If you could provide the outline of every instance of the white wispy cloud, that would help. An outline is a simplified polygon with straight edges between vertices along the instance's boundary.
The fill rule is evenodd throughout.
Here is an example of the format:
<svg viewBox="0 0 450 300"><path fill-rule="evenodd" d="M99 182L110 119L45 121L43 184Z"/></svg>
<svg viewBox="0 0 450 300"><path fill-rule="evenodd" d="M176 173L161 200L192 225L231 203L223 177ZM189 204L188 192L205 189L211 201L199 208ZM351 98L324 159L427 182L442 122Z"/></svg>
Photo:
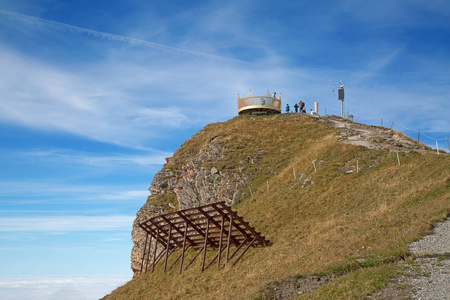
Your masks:
<svg viewBox="0 0 450 300"><path fill-rule="evenodd" d="M5 300L20 300L65 299L72 299L76 300L89 299L98 299L113 291L116 288L124 284L131 279L130 275L77 275L45 276L41 275L39 276L0 276L0 293Z"/></svg>
<svg viewBox="0 0 450 300"><path fill-rule="evenodd" d="M149 137L157 135L162 128L173 129L190 122L187 116L179 106L167 105L163 101L155 103L155 107L149 107L145 103L139 102L139 97L135 98L126 92L127 88L114 83L122 81L117 74L113 81L104 81L96 79L97 74L67 72L3 48L0 52L0 63L4 67L0 68L0 96L3 100L0 104L0 119L29 127L47 130L54 130L72 133L93 139L127 146L138 147Z"/></svg>
<svg viewBox="0 0 450 300"><path fill-rule="evenodd" d="M62 232L85 231L125 230L130 230L132 224L135 216L124 216L117 215L115 216L75 216L41 217L19 218L10 218L0 217L0 232Z"/></svg>
<svg viewBox="0 0 450 300"><path fill-rule="evenodd" d="M126 239L124 238L107 238L105 239L100 240L103 242L109 242L122 241Z"/></svg>
<svg viewBox="0 0 450 300"><path fill-rule="evenodd" d="M393 62L397 56L401 53L404 47L404 46L397 49L390 51L386 54L377 57L372 61L369 62L364 70L355 72L351 75L350 79L353 85L357 85L373 77L379 76L379 72Z"/></svg>
<svg viewBox="0 0 450 300"><path fill-rule="evenodd" d="M36 17L31 16L3 10L0 10L0 13L20 19L23 19L28 21L44 23L50 26L57 28L61 28L91 35L95 37L109 39L114 41L118 41L128 43L135 45L143 46L153 48L160 50L174 52L179 52L190 55L199 56L206 58L228 61L244 63L248 63L247 62L232 58L207 53L169 46L147 41L129 37L108 33L72 25Z"/></svg>
<svg viewBox="0 0 450 300"><path fill-rule="evenodd" d="M0 251L21 251L25 249L22 247L0 247Z"/></svg>
<svg viewBox="0 0 450 300"><path fill-rule="evenodd" d="M156 165L161 165L165 162L164 158L172 156L172 152L153 151L147 155L134 155L118 154L106 156L102 155L88 155L68 149L48 149L44 150L39 150L23 152L19 152L18 155L24 158L37 158L44 161L60 164L80 164L94 166L100 166L104 167L108 166L133 165L145 166Z"/></svg>
<svg viewBox="0 0 450 300"><path fill-rule="evenodd" d="M117 192L113 194L105 194L98 197L99 200L124 200L139 199L144 202L149 195L149 192L147 191L135 190L137 191L129 191Z"/></svg>
<svg viewBox="0 0 450 300"><path fill-rule="evenodd" d="M95 203L127 201L125 202L134 201L142 202L146 200L149 195L148 186L142 186L142 189L138 189L136 185L118 185L113 184L109 185L91 184L88 185L63 183L52 180L33 180L31 181L0 181L1 201L4 205L9 204L17 205L21 204L46 203L57 203L61 204L78 203L89 201L95 201Z"/></svg>
<svg viewBox="0 0 450 300"><path fill-rule="evenodd" d="M282 84L286 86L296 79L286 73L268 69L259 70L243 68L227 64L212 64L206 61L161 58L150 53L141 53L132 58L126 53L116 53L105 62L101 62L89 67L83 74L64 70L3 48L0 55L0 63L5 67L0 70L0 96L3 100L0 104L0 119L9 122L37 129L63 131L106 142L140 148L153 137L162 136L179 128L184 128L215 121L235 115L235 100L238 92L246 90L250 87L261 86L262 93L268 88ZM146 68L142 70L142 62L149 59L153 62L144 64ZM133 81L128 85L127 80Z"/></svg>

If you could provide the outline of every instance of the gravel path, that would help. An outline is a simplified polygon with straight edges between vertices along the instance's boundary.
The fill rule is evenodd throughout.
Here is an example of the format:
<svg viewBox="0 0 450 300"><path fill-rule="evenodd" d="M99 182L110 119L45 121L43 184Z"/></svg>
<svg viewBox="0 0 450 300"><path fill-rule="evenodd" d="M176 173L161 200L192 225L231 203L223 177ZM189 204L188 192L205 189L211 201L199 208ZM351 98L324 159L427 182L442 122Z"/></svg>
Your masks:
<svg viewBox="0 0 450 300"><path fill-rule="evenodd" d="M410 251L414 254L419 256L429 254L439 254L450 253L450 217L447 221L437 224L434 230L434 234L426 236L422 239L410 245Z"/></svg>
<svg viewBox="0 0 450 300"><path fill-rule="evenodd" d="M412 299L431 299L435 300L442 299L450 299L450 258L417 258L412 265L406 266L406 273L410 276L402 277L401 282L412 285ZM434 234L426 236L421 240L415 242L410 245L410 251L414 254L419 256L424 255L443 254L450 253L450 218L445 222L440 223L435 227Z"/></svg>

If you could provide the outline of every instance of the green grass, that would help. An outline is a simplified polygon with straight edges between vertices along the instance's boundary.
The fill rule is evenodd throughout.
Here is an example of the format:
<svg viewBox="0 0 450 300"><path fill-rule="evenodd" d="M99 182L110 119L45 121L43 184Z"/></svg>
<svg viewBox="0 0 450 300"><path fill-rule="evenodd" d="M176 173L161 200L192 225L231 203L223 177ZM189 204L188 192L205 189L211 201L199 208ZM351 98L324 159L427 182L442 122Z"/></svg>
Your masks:
<svg viewBox="0 0 450 300"><path fill-rule="evenodd" d="M397 275L398 270L396 265L390 264L388 265L383 265L370 268L365 268L357 270L326 285L318 288L318 289L307 294L301 295L294 299L348 299L364 299L371 295L375 292L379 290Z"/></svg>
<svg viewBox="0 0 450 300"><path fill-rule="evenodd" d="M201 148L219 144L224 158L210 160L204 163L205 168L215 167L220 171L249 176L248 186L253 195L246 189L234 208L273 243L270 247L251 249L235 267L219 271L214 266L200 274L200 258L181 276L176 268L164 274L159 266L155 272L138 277L112 293L105 299L256 299L265 285L292 275L297 276L334 273L345 276L303 297L318 299L357 299L382 287L391 277L392 263L409 255L407 244L430 232L432 222L441 221L450 213L450 155L407 153L401 154L402 166L398 166L396 154L338 143L337 130L328 127L308 116L279 115L263 117L241 116L225 122L208 125L178 149L167 167L180 177L182 165L198 154ZM306 178L312 176L313 184L303 187L299 177L302 172ZM348 174L343 170L356 165L358 159L360 171ZM210 250L207 255L211 259L217 252ZM186 261L193 255L194 251L188 251ZM312 168L314 159L317 171ZM257 163L251 163L251 159L256 159Z"/></svg>

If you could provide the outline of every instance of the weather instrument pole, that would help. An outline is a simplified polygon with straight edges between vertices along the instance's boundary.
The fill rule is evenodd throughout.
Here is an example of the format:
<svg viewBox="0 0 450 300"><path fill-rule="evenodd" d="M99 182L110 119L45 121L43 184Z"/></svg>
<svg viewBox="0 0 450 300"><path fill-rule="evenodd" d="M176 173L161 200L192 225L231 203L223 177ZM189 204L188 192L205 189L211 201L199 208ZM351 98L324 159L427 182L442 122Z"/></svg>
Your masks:
<svg viewBox="0 0 450 300"><path fill-rule="evenodd" d="M342 101L341 102L341 117L344 118L345 118L344 103L344 86L346 85L341 82L343 81L339 81L339 86L337 86L333 85L333 93L337 88L338 92L338 100Z"/></svg>

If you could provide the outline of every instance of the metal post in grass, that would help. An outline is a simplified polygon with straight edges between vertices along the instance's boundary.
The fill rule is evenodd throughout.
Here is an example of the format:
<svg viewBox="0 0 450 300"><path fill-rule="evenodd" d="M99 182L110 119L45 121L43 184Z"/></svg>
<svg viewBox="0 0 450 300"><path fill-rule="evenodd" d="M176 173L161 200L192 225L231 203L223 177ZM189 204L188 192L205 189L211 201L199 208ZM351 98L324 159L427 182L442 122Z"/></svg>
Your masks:
<svg viewBox="0 0 450 300"><path fill-rule="evenodd" d="M396 153L398 161L398 164L400 167L401 163L400 165L399 155L397 151Z"/></svg>
<svg viewBox="0 0 450 300"><path fill-rule="evenodd" d="M249 186L247 185L248 188L250 192L251 196L252 198L253 196L252 192Z"/></svg>
<svg viewBox="0 0 450 300"><path fill-rule="evenodd" d="M169 249L171 238L172 227L170 224L169 228L169 232L167 238L167 243L165 255L164 268L164 274L166 271L167 267L167 263L169 255Z"/></svg>
<svg viewBox="0 0 450 300"><path fill-rule="evenodd" d="M356 169L357 173L359 172L359 168L358 161L357 159L356 165Z"/></svg>
<svg viewBox="0 0 450 300"><path fill-rule="evenodd" d="M450 154L450 146L448 137L446 138L449 152Z"/></svg>
<svg viewBox="0 0 450 300"><path fill-rule="evenodd" d="M295 180L296 178L295 167L294 169L293 167L293 174Z"/></svg>
<svg viewBox="0 0 450 300"><path fill-rule="evenodd" d="M269 191L269 186L268 179L266 179L267 187L267 191Z"/></svg>
<svg viewBox="0 0 450 300"><path fill-rule="evenodd" d="M418 142L420 142L420 131L418 131Z"/></svg>
<svg viewBox="0 0 450 300"><path fill-rule="evenodd" d="M437 152L438 156L440 154L439 151L438 141L436 139L436 144Z"/></svg>
<svg viewBox="0 0 450 300"><path fill-rule="evenodd" d="M153 255L152 272L153 274L154 270L156 263L156 256L158 244L158 240L160 229L158 226L156 235L155 240L155 246Z"/></svg>
<svg viewBox="0 0 450 300"><path fill-rule="evenodd" d="M207 218L207 221L206 230L204 242L203 253L201 269L202 273L204 271L204 267L206 255L206 252L208 243L208 239L210 223L210 218Z"/></svg>
<svg viewBox="0 0 450 300"><path fill-rule="evenodd" d="M392 129L394 124L394 120L393 119L391 126L391 131Z"/></svg>
<svg viewBox="0 0 450 300"><path fill-rule="evenodd" d="M140 269L139 273L142 274L143 265L146 252L148 237L149 235L147 231L146 236L146 237L143 250L142 260Z"/></svg>
<svg viewBox="0 0 450 300"><path fill-rule="evenodd" d="M152 235L150 235L150 241L149 243L147 255L145 267L145 274L147 271L148 266L150 251L151 253L152 239Z"/></svg>

